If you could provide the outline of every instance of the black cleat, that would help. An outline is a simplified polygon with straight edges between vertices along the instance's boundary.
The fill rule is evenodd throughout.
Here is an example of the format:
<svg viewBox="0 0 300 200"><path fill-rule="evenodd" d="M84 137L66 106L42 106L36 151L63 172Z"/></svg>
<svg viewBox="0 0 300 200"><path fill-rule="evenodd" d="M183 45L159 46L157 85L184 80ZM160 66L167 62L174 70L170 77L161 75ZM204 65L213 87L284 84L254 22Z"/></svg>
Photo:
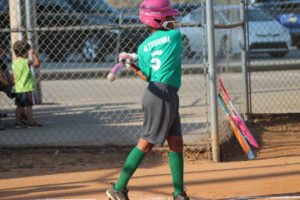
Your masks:
<svg viewBox="0 0 300 200"><path fill-rule="evenodd" d="M181 192L183 193L179 193L176 197L174 196L173 200L189 200L189 198L185 192Z"/></svg>
<svg viewBox="0 0 300 200"><path fill-rule="evenodd" d="M115 184L113 183L112 182L112 187L106 190L106 194L109 199L112 200L129 200L128 195L128 191L127 189L117 190L114 189Z"/></svg>

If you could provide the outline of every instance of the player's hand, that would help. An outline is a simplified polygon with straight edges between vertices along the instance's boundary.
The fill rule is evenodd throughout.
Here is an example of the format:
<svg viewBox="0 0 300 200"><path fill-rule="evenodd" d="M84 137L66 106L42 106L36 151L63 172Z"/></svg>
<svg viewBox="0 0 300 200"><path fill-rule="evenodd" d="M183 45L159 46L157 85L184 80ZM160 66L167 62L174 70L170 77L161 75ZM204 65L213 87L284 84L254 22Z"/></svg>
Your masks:
<svg viewBox="0 0 300 200"><path fill-rule="evenodd" d="M119 54L119 62L121 62L127 65L131 65L133 62L137 61L137 54L133 53L129 53L123 52Z"/></svg>
<svg viewBox="0 0 300 200"><path fill-rule="evenodd" d="M31 55L35 54L35 53L34 49L30 49L29 52Z"/></svg>

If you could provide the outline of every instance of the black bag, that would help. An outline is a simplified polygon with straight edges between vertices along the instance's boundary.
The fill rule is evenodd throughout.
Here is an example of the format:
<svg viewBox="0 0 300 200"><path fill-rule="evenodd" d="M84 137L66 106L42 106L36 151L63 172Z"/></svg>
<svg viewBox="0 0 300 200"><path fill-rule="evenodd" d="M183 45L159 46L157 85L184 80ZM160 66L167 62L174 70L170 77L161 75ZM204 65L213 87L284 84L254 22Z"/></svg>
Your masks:
<svg viewBox="0 0 300 200"><path fill-rule="evenodd" d="M6 86L4 86L1 82L0 85L0 91L3 91L8 97L12 99L16 97L16 93L13 92L13 87L12 85Z"/></svg>

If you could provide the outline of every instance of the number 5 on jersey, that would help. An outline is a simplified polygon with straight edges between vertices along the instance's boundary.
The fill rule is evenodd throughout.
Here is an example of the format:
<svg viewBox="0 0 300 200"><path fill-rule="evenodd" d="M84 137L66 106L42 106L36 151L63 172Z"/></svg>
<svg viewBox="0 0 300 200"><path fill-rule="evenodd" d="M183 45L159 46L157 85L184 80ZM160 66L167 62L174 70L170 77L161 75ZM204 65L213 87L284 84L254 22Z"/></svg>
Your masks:
<svg viewBox="0 0 300 200"><path fill-rule="evenodd" d="M158 50L153 52L152 51L151 56L152 56L151 63L154 63L149 66L152 68L156 71L160 69L161 65L161 60L158 58L154 56L158 56L162 55L163 51L162 53L162 50Z"/></svg>

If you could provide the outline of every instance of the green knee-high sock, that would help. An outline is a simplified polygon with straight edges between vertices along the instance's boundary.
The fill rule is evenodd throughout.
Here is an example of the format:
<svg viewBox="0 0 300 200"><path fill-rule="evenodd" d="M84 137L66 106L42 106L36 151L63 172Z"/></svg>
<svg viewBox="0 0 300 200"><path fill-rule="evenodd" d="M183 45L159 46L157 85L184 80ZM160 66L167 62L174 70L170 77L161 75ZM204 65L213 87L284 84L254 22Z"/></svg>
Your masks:
<svg viewBox="0 0 300 200"><path fill-rule="evenodd" d="M171 171L173 181L174 191L174 196L176 196L184 190L183 185L183 167L184 169L183 162L183 152L177 153L170 151L169 154L169 163Z"/></svg>
<svg viewBox="0 0 300 200"><path fill-rule="evenodd" d="M136 147L130 152L130 153L128 156L122 171L118 180L116 184L115 185L115 190L118 190L125 189L129 180L142 161L146 154Z"/></svg>

